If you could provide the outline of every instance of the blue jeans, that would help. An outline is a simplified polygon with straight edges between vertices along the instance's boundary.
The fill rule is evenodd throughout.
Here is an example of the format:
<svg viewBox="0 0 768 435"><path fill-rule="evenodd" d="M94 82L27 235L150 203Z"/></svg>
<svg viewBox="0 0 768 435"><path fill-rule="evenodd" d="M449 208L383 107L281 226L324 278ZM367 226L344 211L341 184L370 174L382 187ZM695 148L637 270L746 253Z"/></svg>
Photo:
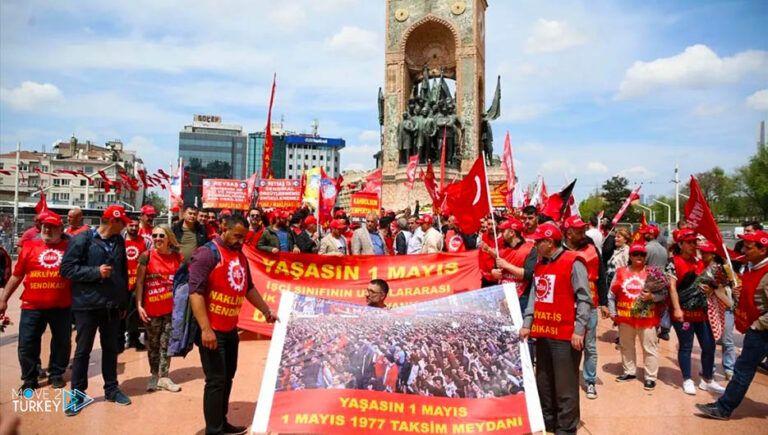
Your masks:
<svg viewBox="0 0 768 435"><path fill-rule="evenodd" d="M726 391L716 403L719 409L729 416L739 405L743 399L753 379L758 365L768 354L768 331L757 331L749 329L745 335L742 351L735 364L733 377L726 387Z"/></svg>
<svg viewBox="0 0 768 435"><path fill-rule="evenodd" d="M596 383L597 375L597 356L596 335L596 331L598 320L598 310L594 308L590 311L590 316L584 341L584 353L583 378L586 384L592 384Z"/></svg>
<svg viewBox="0 0 768 435"><path fill-rule="evenodd" d="M709 380L713 379L714 365L715 341L710 326L708 322L689 322L689 329L683 330L683 322L675 322L672 323L679 341L678 356L678 362L683 376L683 380L692 379L691 374L691 354L692 352L694 333L701 349L701 365L704 378Z"/></svg>
<svg viewBox="0 0 768 435"><path fill-rule="evenodd" d="M736 358L736 349L733 338L734 324L734 315L732 310L725 310L725 318L723 331L721 339L722 339L722 359L723 369L726 371L733 371Z"/></svg>
<svg viewBox="0 0 768 435"><path fill-rule="evenodd" d="M41 338L48 325L51 331L50 354L48 366L49 375L53 378L62 377L68 365L71 349L71 315L70 308L55 308L38 310L32 309L22 309L19 324L19 334L18 355L21 368L21 377L24 382L37 384L38 368L41 351Z"/></svg>

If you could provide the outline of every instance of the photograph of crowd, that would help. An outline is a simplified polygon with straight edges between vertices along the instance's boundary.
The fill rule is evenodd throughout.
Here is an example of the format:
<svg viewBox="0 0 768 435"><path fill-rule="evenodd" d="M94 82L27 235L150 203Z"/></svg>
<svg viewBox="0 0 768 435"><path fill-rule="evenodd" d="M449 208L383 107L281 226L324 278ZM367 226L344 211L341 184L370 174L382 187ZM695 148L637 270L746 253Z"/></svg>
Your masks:
<svg viewBox="0 0 768 435"><path fill-rule="evenodd" d="M520 354L520 341L500 286L389 310L365 307L297 295L288 325L275 391L310 389L362 389L429 396L464 398L502 397L523 392L523 378Z"/></svg>

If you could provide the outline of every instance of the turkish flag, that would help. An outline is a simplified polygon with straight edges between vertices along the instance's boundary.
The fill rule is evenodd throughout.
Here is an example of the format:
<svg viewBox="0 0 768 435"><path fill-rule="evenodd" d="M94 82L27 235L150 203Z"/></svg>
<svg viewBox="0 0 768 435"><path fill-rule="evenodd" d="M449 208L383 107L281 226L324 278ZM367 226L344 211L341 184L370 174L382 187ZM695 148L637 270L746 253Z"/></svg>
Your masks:
<svg viewBox="0 0 768 435"><path fill-rule="evenodd" d="M40 192L40 198L37 204L34 208L36 213L39 214L45 211L48 211L48 209L45 192L42 189Z"/></svg>
<svg viewBox="0 0 768 435"><path fill-rule="evenodd" d="M480 228L480 220L491 212L490 205L490 195L487 183L485 165L482 158L478 158L467 175L461 182L455 183L448 188L446 192L447 197L446 202L448 207L452 212L462 232L466 234L477 232Z"/></svg>
<svg viewBox="0 0 768 435"><path fill-rule="evenodd" d="M717 254L724 258L726 258L722 236L705 197L701 191L696 179L692 174L690 184L690 197L684 207L685 219L689 228L699 233L712 243L717 247Z"/></svg>
<svg viewBox="0 0 768 435"><path fill-rule="evenodd" d="M418 155L413 155L415 156L411 156L408 165L406 169L406 173L408 181L405 184L408 189L412 189L416 178L416 172L418 164Z"/></svg>

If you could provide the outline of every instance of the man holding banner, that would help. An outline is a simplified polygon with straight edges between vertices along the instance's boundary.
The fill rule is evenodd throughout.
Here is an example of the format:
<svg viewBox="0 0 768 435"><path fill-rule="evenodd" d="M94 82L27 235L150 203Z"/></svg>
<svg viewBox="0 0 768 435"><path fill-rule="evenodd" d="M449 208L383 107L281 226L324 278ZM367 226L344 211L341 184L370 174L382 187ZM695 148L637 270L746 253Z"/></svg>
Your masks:
<svg viewBox="0 0 768 435"><path fill-rule="evenodd" d="M541 258L534 271L535 298L530 298L520 333L521 338L526 339L530 336L536 338L536 359L537 363L536 380L546 431L561 434L575 434L580 420L579 387L578 373L584 342L584 336L592 307L587 268L584 259L574 251L565 251L562 246L562 233L556 225L548 222L538 226L536 232L532 235Z"/></svg>
<svg viewBox="0 0 768 435"><path fill-rule="evenodd" d="M248 232L248 223L242 215L234 214L222 218L223 233L217 238L196 250L189 265L189 302L201 332L197 342L205 378L204 403L204 413L206 424L206 434L241 434L246 432L246 427L235 426L229 423L226 418L232 383L237 367L237 359L239 344L237 325L240 309L245 299L261 311L267 322L272 323L278 320L251 282L247 261L241 250L245 238Z"/></svg>

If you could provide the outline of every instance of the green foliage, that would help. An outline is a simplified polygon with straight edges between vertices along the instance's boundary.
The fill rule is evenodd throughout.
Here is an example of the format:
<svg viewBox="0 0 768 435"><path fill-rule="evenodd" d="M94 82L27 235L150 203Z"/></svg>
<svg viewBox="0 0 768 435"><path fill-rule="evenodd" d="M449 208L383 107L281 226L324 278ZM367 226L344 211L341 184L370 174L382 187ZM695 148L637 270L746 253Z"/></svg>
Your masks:
<svg viewBox="0 0 768 435"><path fill-rule="evenodd" d="M768 150L764 148L750 159L749 164L740 168L737 172L737 182L743 193L749 202L746 212L752 212L764 219L768 219Z"/></svg>
<svg viewBox="0 0 768 435"><path fill-rule="evenodd" d="M167 213L167 198L163 198L161 195L154 191L150 191L145 197L144 204L151 204L155 209L158 216Z"/></svg>
<svg viewBox="0 0 768 435"><path fill-rule="evenodd" d="M615 216L632 191L628 186L629 181L625 178L617 175L606 181L602 186L603 198L606 202L605 209L605 216L611 219ZM636 211L633 207L629 207L626 211L621 221L634 222L640 221L640 213Z"/></svg>
<svg viewBox="0 0 768 435"><path fill-rule="evenodd" d="M579 210L580 214L584 219L588 219L600 213L600 211L604 210L606 206L606 201L597 192L593 192L595 193L590 194L587 198L580 202L579 206Z"/></svg>

